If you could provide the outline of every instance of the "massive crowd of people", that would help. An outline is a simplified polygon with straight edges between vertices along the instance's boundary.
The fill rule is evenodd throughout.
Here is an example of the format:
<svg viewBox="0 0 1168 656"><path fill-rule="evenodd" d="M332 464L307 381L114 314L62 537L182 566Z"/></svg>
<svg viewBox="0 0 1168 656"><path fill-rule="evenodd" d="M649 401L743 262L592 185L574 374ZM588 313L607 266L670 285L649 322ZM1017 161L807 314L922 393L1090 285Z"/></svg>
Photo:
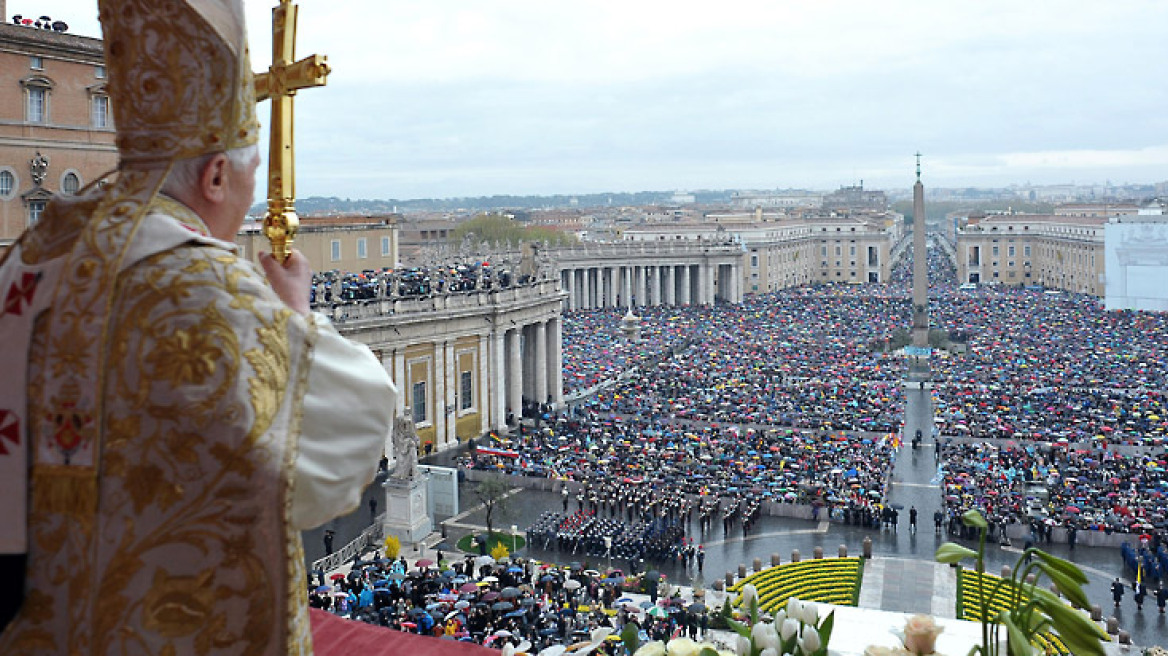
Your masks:
<svg viewBox="0 0 1168 656"><path fill-rule="evenodd" d="M730 535L737 529L748 535L761 512L776 510L771 504L807 504L831 508L876 508L883 503L895 454L895 440L888 434L801 430L760 425L740 426L675 420L666 416L603 413L595 404L586 403L549 424L494 443L496 448L469 451L463 466L518 475L552 478L574 483L576 510L643 525L674 524L683 528L673 539L673 548L656 549L639 541L634 549L656 559L674 558L684 546L683 538L703 539L709 535ZM595 546L606 534L601 523L592 522L583 527L570 524L570 516L557 525L537 527L536 535L584 529L568 543L572 548ZM569 511L570 499L564 496L564 512Z"/></svg>
<svg viewBox="0 0 1168 656"><path fill-rule="evenodd" d="M386 268L358 272L326 271L313 274L309 299L314 308L334 307L407 297L423 297L436 294L478 291L506 288L526 282L526 277L515 274L507 264L493 264L489 261L470 261L424 267Z"/></svg>
<svg viewBox="0 0 1168 656"><path fill-rule="evenodd" d="M604 637L617 634L629 623L635 623L646 639L685 633L696 638L708 628L710 617L702 603L682 603L679 597L662 594L670 588L654 570L631 578L619 569L604 572L584 569L579 562L562 567L520 558L497 564L490 556L468 556L447 561L418 560L412 565L402 557L397 559L379 558L356 563L347 574L334 574L328 581L320 571L308 581L310 605L350 618L401 630L453 640L470 641L500 649L508 643L530 654L552 644L592 643L587 650L616 655L618 645ZM636 589L636 601L626 593Z"/></svg>
<svg viewBox="0 0 1168 656"><path fill-rule="evenodd" d="M910 319L906 265L887 284L821 285L751 296L740 306L643 308L642 339L631 344L620 334L621 309L567 313L564 334L565 392L591 391L567 410L466 453L464 467L564 480L561 512L549 511L527 530L528 540L572 558L605 557L634 567L677 559L700 566L704 553L695 545L709 538L748 533L761 512L781 512L783 504L812 507L814 515L871 527L898 520L885 501L903 419L902 380L907 362L894 349ZM960 534L959 514L972 507L984 512L998 537L1011 524L1030 524L1030 541L1039 542L1061 527L1072 544L1078 531L1097 530L1163 538L1168 485L1165 402L1168 348L1168 316L1151 313L1106 312L1097 298L1014 287L959 288L940 256L930 257L932 324L955 338L960 352L935 351L931 362L935 393L938 484L944 510L933 517L935 524ZM342 599L354 617L457 639L568 642L573 631L630 620L629 614L581 616L571 609L578 599L562 585L540 588L544 576L560 577L559 570L533 572L530 565L481 569L469 562L446 571L396 572L372 569L316 596L317 603ZM590 601L611 604L620 591L603 577L576 574ZM663 611L672 631L693 622ZM510 600L486 597L509 587Z"/></svg>
<svg viewBox="0 0 1168 656"><path fill-rule="evenodd" d="M1042 524L1125 532L1163 528L1168 453L1163 452L1168 423L1164 410L1168 346L1168 317L1156 313L1106 312L1098 298L1021 287L987 286L960 289L940 251L930 251L931 322L945 333L960 337L960 354L939 349L932 358L937 436L960 444L944 452L945 503L953 512L978 505L1006 523L1039 519ZM618 385L602 386L582 403L587 412L647 417L647 428L677 432L688 421L722 431L731 426L752 426L759 430L840 431L860 436L896 432L902 422L904 359L888 348L909 322L908 266L901 266L888 284L810 286L749 297L743 305L706 308L643 308L643 341L629 345L619 336L619 310L570 314L565 333L565 370L587 388L625 373ZM681 343L687 348L674 358L660 355ZM1047 488L1037 504L1028 485Z"/></svg>

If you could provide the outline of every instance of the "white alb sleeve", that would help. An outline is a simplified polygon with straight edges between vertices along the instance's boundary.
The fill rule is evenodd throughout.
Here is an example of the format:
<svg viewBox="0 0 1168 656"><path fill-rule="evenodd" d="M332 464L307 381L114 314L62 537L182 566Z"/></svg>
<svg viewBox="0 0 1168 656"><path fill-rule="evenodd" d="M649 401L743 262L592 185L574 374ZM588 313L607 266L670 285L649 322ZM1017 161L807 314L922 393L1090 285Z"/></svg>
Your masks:
<svg viewBox="0 0 1168 656"><path fill-rule="evenodd" d="M303 401L303 411L295 471L291 519L295 528L302 530L313 528L339 515L352 511L360 503L364 488L372 481L392 429L392 420L397 398L397 391L384 368L367 347L342 337L325 317L316 314L318 337L310 364L307 389Z"/></svg>

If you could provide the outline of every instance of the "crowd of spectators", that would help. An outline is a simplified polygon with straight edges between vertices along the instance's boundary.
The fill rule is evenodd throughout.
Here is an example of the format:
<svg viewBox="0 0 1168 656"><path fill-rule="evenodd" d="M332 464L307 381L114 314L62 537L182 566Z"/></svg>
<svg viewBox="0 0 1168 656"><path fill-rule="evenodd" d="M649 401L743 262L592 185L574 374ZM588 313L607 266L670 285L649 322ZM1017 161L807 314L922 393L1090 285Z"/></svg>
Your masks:
<svg viewBox="0 0 1168 656"><path fill-rule="evenodd" d="M682 602L655 570L630 578L619 568L602 573L575 563L562 567L519 558L497 563L489 556L468 556L450 561L417 560L413 566L404 559L376 558L356 562L348 573L334 574L327 582L319 571L308 582L310 605L356 620L443 639L473 642L498 649L508 644L532 654L549 645L571 645L614 656L622 652L615 637L628 623L634 623L645 640L684 633L696 638L708 628L709 616L703 604ZM637 601L627 594L635 589Z"/></svg>

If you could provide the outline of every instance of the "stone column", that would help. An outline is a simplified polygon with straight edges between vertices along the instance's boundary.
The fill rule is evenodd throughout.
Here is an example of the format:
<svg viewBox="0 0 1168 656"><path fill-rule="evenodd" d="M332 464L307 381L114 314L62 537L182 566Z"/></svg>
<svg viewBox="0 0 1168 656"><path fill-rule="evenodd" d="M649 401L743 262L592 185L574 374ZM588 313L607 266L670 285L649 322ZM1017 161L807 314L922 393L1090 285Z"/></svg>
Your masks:
<svg viewBox="0 0 1168 656"><path fill-rule="evenodd" d="M607 267L601 267L599 270L599 300L598 307L601 309L607 308L611 306L610 300L611 292L611 269Z"/></svg>
<svg viewBox="0 0 1168 656"><path fill-rule="evenodd" d="M651 289L651 300L650 304L654 306L658 306L662 304L662 271L660 265L651 267L652 272Z"/></svg>
<svg viewBox="0 0 1168 656"><path fill-rule="evenodd" d="M404 351L401 348L393 350L393 365L392 378L394 383L398 390L397 400L395 406L396 416L402 417L407 416L405 411L406 405L406 400L410 397L411 393L406 383Z"/></svg>
<svg viewBox="0 0 1168 656"><path fill-rule="evenodd" d="M574 287L573 272L571 269L567 269L562 273L563 287L563 291L567 292L566 305L566 309L570 311L576 309L576 301L574 293Z"/></svg>
<svg viewBox="0 0 1168 656"><path fill-rule="evenodd" d="M508 370L508 396L507 403L509 411L517 418L521 417L522 405L522 370L520 326L507 331L507 343L509 361Z"/></svg>
<svg viewBox="0 0 1168 656"><path fill-rule="evenodd" d="M523 384L522 389L523 396L530 400L533 398L535 387L535 350L533 347L533 339L534 327L529 324L522 327Z"/></svg>
<svg viewBox="0 0 1168 656"><path fill-rule="evenodd" d="M686 306L691 304L691 266L687 264L680 267L680 293L679 304Z"/></svg>
<svg viewBox="0 0 1168 656"><path fill-rule="evenodd" d="M563 389L562 352L562 318L556 317L548 321L547 341L548 355L547 367L550 390L555 406L559 408L564 404Z"/></svg>
<svg viewBox="0 0 1168 656"><path fill-rule="evenodd" d="M663 267L663 282L665 294L664 303L670 306L675 306L677 301L676 288L676 267L673 265Z"/></svg>
<svg viewBox="0 0 1168 656"><path fill-rule="evenodd" d="M715 289L715 283L716 265L709 265L704 267L706 291L705 298L705 304L712 306L716 304Z"/></svg>
<svg viewBox="0 0 1168 656"><path fill-rule="evenodd" d="M620 268L622 287L621 306L630 308L633 307L632 300L632 279L633 267L624 266Z"/></svg>
<svg viewBox="0 0 1168 656"><path fill-rule="evenodd" d="M646 272L646 268L642 266L636 266L634 270L636 288L635 295L637 305L643 307L648 304L648 300L646 296L646 286L645 282Z"/></svg>
<svg viewBox="0 0 1168 656"><path fill-rule="evenodd" d="M534 334L533 338L534 344L534 381L533 400L539 404L546 403L548 395L548 358L546 321L534 324Z"/></svg>
<svg viewBox="0 0 1168 656"><path fill-rule="evenodd" d="M496 328L492 335L492 363L490 375L493 383L488 386L490 396L491 410L490 424L492 429L499 430L505 425L507 400L506 395L507 385L505 347L505 332Z"/></svg>
<svg viewBox="0 0 1168 656"><path fill-rule="evenodd" d="M480 435L490 430L489 394L490 386L490 333L478 335L478 353L475 359L477 367L478 380L475 386L474 393L475 397L471 402L479 415L479 426L478 431Z"/></svg>
<svg viewBox="0 0 1168 656"><path fill-rule="evenodd" d="M435 448L437 449L439 443L444 444L457 440L457 428L456 423L458 402L457 397L459 374L453 342L448 341L444 343L445 357L445 394L444 413L446 421L446 434L436 440Z"/></svg>
<svg viewBox="0 0 1168 656"><path fill-rule="evenodd" d="M576 299L576 309L582 309L586 307L586 279L584 273L585 269L573 269L574 283L574 295Z"/></svg>
<svg viewBox="0 0 1168 656"><path fill-rule="evenodd" d="M435 431L434 445L436 449L446 441L446 408L448 372L447 349L448 342L444 341L434 345L434 360L433 375L431 381L431 386L433 390L433 414L432 421Z"/></svg>
<svg viewBox="0 0 1168 656"><path fill-rule="evenodd" d="M708 265L704 263L697 265L697 294L696 305L711 305L707 296L708 284Z"/></svg>

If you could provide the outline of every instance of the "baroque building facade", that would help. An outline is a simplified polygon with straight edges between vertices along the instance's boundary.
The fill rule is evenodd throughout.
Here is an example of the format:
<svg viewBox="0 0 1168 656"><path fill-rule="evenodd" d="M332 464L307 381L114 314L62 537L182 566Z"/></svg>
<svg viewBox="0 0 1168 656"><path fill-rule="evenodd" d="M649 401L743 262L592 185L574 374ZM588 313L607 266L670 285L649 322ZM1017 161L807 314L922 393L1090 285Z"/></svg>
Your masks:
<svg viewBox="0 0 1168 656"><path fill-rule="evenodd" d="M956 232L956 261L959 281L964 283L1026 285L1039 285L1053 289L1102 296L1105 290L1104 229L1108 219L1105 213L1076 212L1064 215L1010 214L970 217L960 222Z"/></svg>
<svg viewBox="0 0 1168 656"><path fill-rule="evenodd" d="M739 287L743 293L764 293L801 285L832 282L886 282L890 279L896 245L904 238L903 217L892 212L865 212L845 215L823 214L817 211L796 212L770 211L757 208L752 212L708 213L703 221L665 225L645 225L626 228L621 235L626 240L640 242L731 241L739 246L739 264L735 268L741 277Z"/></svg>
<svg viewBox="0 0 1168 656"><path fill-rule="evenodd" d="M101 40L68 33L60 22L56 31L51 24L42 27L10 23L5 1L0 0L0 115L0 249L6 248L32 223L39 219L53 193L72 194L117 166L113 118L105 85L104 53Z"/></svg>

